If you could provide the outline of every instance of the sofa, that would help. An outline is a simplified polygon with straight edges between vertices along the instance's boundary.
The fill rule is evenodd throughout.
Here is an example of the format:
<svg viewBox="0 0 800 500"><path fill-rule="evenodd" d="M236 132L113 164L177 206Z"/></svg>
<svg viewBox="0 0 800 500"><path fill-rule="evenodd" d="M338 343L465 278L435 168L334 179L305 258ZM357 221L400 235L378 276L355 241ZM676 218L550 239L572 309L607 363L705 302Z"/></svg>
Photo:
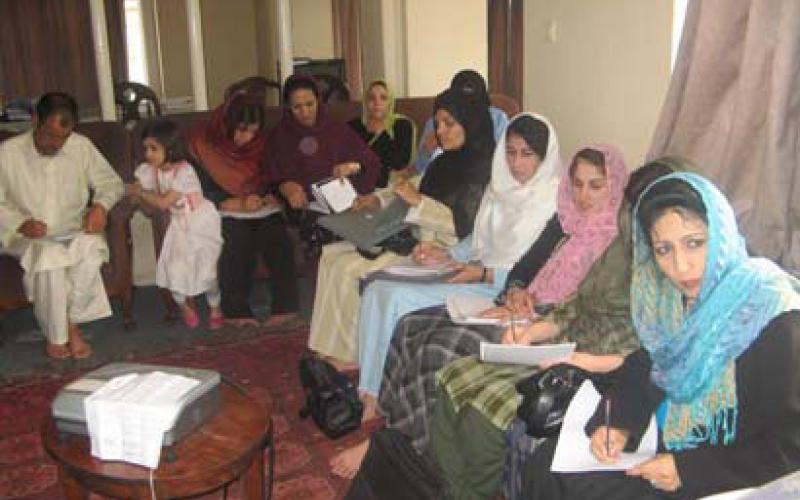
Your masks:
<svg viewBox="0 0 800 500"><path fill-rule="evenodd" d="M136 326L132 311L133 295L130 220L136 209L124 198L109 213L106 235L111 255L110 260L102 269L106 290L110 298L119 300L123 323L126 328ZM91 139L101 152L109 161L125 182L131 182L136 165L141 161L141 150L139 140L143 123L139 122L129 129L118 122L88 122L78 124L75 130ZM30 306L25 296L22 284L22 271L15 258L0 254L0 315L6 312ZM397 112L404 114L416 122L419 134L432 113L433 97L399 98L396 103ZM329 106L330 117L344 122L361 115L361 102L336 102ZM199 120L206 119L211 111L202 111L168 115L170 119L176 122L183 131L187 130ZM492 94L492 103L506 112L510 117L519 112L519 106L512 98L498 94ZM273 128L281 118L284 109L276 106L268 106L266 112L266 128ZM153 217L155 244L159 247L166 223L163 219ZM176 311L169 294L165 292L164 297L168 311L167 317L170 321L174 319ZM0 142L12 135L0 131Z"/></svg>

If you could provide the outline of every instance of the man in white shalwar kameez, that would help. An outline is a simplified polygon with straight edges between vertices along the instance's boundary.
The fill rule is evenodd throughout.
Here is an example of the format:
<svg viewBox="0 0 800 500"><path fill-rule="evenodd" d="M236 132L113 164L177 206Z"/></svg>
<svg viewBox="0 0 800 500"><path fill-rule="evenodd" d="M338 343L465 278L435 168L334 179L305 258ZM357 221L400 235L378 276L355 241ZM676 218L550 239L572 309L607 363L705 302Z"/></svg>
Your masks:
<svg viewBox="0 0 800 500"><path fill-rule="evenodd" d="M24 285L28 298L34 305L35 316L48 341L47 354L55 358L84 358L93 352L81 335L79 324L112 315L99 268L108 259L109 252L103 235L107 213L122 196L124 189L121 179L89 139L72 131L77 119L77 106L71 96L61 93L48 93L37 103L34 129L0 143L0 252L17 256L24 271Z"/></svg>

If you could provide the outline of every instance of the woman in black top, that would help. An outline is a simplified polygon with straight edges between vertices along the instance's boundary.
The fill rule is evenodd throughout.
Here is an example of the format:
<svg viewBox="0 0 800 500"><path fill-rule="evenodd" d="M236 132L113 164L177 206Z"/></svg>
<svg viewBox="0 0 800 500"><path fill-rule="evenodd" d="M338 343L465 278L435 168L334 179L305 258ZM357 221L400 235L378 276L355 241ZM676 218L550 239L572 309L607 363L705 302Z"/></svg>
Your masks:
<svg viewBox="0 0 800 500"><path fill-rule="evenodd" d="M540 447L527 467L524 482L524 498L556 500L696 498L720 492L756 486L800 469L800 290L799 283L769 260L748 257L729 202L709 181L695 174L681 173L668 176L654 183L641 197L634 215L634 253L631 294L631 314L643 347L629 356L617 373L615 385L603 396L610 401L609 427L604 424L604 400L586 427L596 459L613 463L622 451L636 448L654 411L659 429L659 452L655 457L623 472L560 474L549 472L556 439Z"/></svg>
<svg viewBox="0 0 800 500"><path fill-rule="evenodd" d="M375 80L369 84L366 90L362 117L353 119L348 123L355 131L370 147L380 160L381 167L376 187L386 187L391 179L393 173L405 171L412 161L416 153L416 128L414 122L407 117L395 112L395 96L386 82L382 80Z"/></svg>

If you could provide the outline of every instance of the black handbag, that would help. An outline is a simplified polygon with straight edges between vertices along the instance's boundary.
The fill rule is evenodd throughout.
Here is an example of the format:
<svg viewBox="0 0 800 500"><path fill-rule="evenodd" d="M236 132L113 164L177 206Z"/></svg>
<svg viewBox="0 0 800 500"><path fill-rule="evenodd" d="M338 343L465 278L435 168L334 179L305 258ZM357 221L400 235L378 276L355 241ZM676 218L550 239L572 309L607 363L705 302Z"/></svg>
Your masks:
<svg viewBox="0 0 800 500"><path fill-rule="evenodd" d="M363 405L358 396L357 390L352 381L329 363L306 352L301 358L299 364L299 376L305 395L305 403L299 414L301 418L311 417L323 433L332 440L345 435L360 427L363 410Z"/></svg>
<svg viewBox="0 0 800 500"><path fill-rule="evenodd" d="M523 398L521 403L517 410L517 415L526 425L528 435L538 438L553 437L559 433L566 411L573 397L583 382L593 378L593 374L575 366L561 363L536 373L517 382L516 388Z"/></svg>
<svg viewBox="0 0 800 500"><path fill-rule="evenodd" d="M413 234L411 228L405 228L382 241L370 250L365 250L357 247L357 251L365 258L369 260L373 260L382 254L386 251L391 251L399 255L404 256L410 255L414 248L420 242Z"/></svg>

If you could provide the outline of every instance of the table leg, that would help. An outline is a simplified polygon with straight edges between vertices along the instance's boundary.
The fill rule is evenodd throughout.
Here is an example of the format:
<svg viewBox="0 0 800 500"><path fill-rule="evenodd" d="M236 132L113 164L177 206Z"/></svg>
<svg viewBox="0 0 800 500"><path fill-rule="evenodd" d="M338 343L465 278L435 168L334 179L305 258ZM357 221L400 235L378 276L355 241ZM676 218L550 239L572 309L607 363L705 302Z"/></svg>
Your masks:
<svg viewBox="0 0 800 500"><path fill-rule="evenodd" d="M58 473L59 481L63 489L64 495L67 500L87 500L89 496L89 492L74 478L67 473L64 469L64 467L58 467Z"/></svg>
<svg viewBox="0 0 800 500"><path fill-rule="evenodd" d="M255 455L244 475L244 498L248 500L263 500L264 488L264 463L263 450L259 450Z"/></svg>

